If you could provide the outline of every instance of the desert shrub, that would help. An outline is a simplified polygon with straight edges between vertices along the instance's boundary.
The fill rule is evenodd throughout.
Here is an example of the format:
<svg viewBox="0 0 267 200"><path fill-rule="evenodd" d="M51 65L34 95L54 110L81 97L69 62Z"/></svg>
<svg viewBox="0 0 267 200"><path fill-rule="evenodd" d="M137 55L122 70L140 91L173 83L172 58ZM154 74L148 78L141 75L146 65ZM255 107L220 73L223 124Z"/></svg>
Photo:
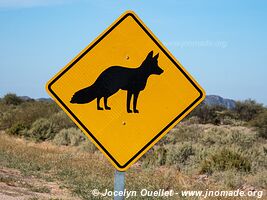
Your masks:
<svg viewBox="0 0 267 200"><path fill-rule="evenodd" d="M217 125L221 123L221 115L224 115L225 111L227 111L227 108L223 106L217 105L207 105L202 103L198 106L190 113L189 117L194 117L192 116L198 117L200 123L204 124L209 123L215 124Z"/></svg>
<svg viewBox="0 0 267 200"><path fill-rule="evenodd" d="M4 113L10 109L10 105L5 104L2 99L1 101L0 99L0 118L3 114Z"/></svg>
<svg viewBox="0 0 267 200"><path fill-rule="evenodd" d="M236 126L232 126L226 125L218 126L202 125L205 126L205 127L201 138L199 139L201 143L207 147L210 147L216 145L216 146L227 145L232 145L237 146L242 149L247 149L251 148L256 140L256 132L251 129L251 128Z"/></svg>
<svg viewBox="0 0 267 200"><path fill-rule="evenodd" d="M225 145L230 142L228 141L230 140L229 135L231 130L227 129L229 128L225 126L217 126L209 125L205 125L205 129L203 132L202 137L200 140L202 144L208 147L215 145L219 146L221 145Z"/></svg>
<svg viewBox="0 0 267 200"><path fill-rule="evenodd" d="M54 123L51 120L43 118L41 118L37 120L32 124L31 128L28 132L28 136L33 139L37 141L42 141L49 140L53 139L56 133L56 127Z"/></svg>
<svg viewBox="0 0 267 200"><path fill-rule="evenodd" d="M237 126L241 126L245 125L245 122L237 119L232 118L234 117L227 116L225 116L221 118L221 124L226 125Z"/></svg>
<svg viewBox="0 0 267 200"><path fill-rule="evenodd" d="M193 117L193 116L198 117L200 123L204 124L209 123L215 124L216 125L220 124L224 124L235 125L237 122L239 125L240 121L243 121L248 122L258 115L263 112L265 108L264 107L263 105L258 103L254 100L248 99L249 100L241 101L237 101L235 107L232 109L227 109L226 107L218 105L208 105L203 103L199 105L196 109L191 112L188 118ZM234 119L238 121L234 121L231 119Z"/></svg>
<svg viewBox="0 0 267 200"><path fill-rule="evenodd" d="M11 93L6 94L4 97L3 96L2 102L7 105L18 105L22 103L23 101L22 99L15 94Z"/></svg>
<svg viewBox="0 0 267 200"><path fill-rule="evenodd" d="M185 122L179 124L174 128L165 136L164 140L159 141L159 144L175 144L181 142L188 142L186 141L194 142L192 141L196 142L199 140L200 134L201 134L203 130L201 126L197 124L188 125L184 125L187 123Z"/></svg>
<svg viewBox="0 0 267 200"><path fill-rule="evenodd" d="M55 136L53 140L53 142L57 144L58 145L73 146L77 146L81 144L81 143L85 141L85 139L86 139L84 135L79 129L75 128L71 127L73 128L63 129L57 134Z"/></svg>
<svg viewBox="0 0 267 200"><path fill-rule="evenodd" d="M234 144L238 145L243 149L247 149L251 148L256 140L256 133L251 130L247 128L241 127L239 129L235 129L231 130L230 141L228 142Z"/></svg>
<svg viewBox="0 0 267 200"><path fill-rule="evenodd" d="M58 112L60 110L58 106L53 102L42 102L37 101L35 102L26 102L22 104L21 105L18 109L18 112L21 113L18 117L19 122L20 121L24 121L26 123L31 124L37 120L37 119L44 118L50 118L53 114ZM22 114L23 112L23 116Z"/></svg>
<svg viewBox="0 0 267 200"><path fill-rule="evenodd" d="M267 155L264 149L267 147L267 145L261 140L256 140L252 146L251 148L242 150L242 155L245 155L251 162L251 172L256 173L263 171L265 171L267 168Z"/></svg>
<svg viewBox="0 0 267 200"><path fill-rule="evenodd" d="M258 115L252 120L248 123L252 126L256 127L259 133L259 136L263 138L267 139L267 109L265 109L265 111Z"/></svg>
<svg viewBox="0 0 267 200"><path fill-rule="evenodd" d="M257 172L254 176L251 181L251 185L253 185L259 188L267 188L267 170L262 170L264 171Z"/></svg>
<svg viewBox="0 0 267 200"><path fill-rule="evenodd" d="M97 151L97 147L87 138L85 138L85 141L81 143L78 147L79 149L86 152L93 153Z"/></svg>
<svg viewBox="0 0 267 200"><path fill-rule="evenodd" d="M215 136L211 136L210 134L206 134L202 137L204 138L201 138L201 143L207 147L209 147L217 143L218 141Z"/></svg>
<svg viewBox="0 0 267 200"><path fill-rule="evenodd" d="M258 103L254 100L248 99L249 100L241 101L237 101L236 104L235 108L232 110L234 114L236 119L242 120L247 122L251 120L264 111L264 107L263 105Z"/></svg>
<svg viewBox="0 0 267 200"><path fill-rule="evenodd" d="M0 129L3 130L10 128L12 125L16 123L16 120L14 119L15 117L15 112L11 109L4 112L1 112L0 115L1 113L0 122Z"/></svg>
<svg viewBox="0 0 267 200"><path fill-rule="evenodd" d="M151 149L141 158L143 168L144 167L158 166L165 165L166 161L166 157L167 151L165 147L161 145L159 146L155 146Z"/></svg>
<svg viewBox="0 0 267 200"><path fill-rule="evenodd" d="M59 112L53 114L50 119L55 125L56 127L56 131L58 132L63 129L67 129L72 127L76 127L76 126L68 116L63 111L59 111Z"/></svg>
<svg viewBox="0 0 267 200"><path fill-rule="evenodd" d="M166 161L167 150L162 146L159 147L159 149L158 147L154 153L156 159L156 163L161 166L161 165L165 165Z"/></svg>
<svg viewBox="0 0 267 200"><path fill-rule="evenodd" d="M245 179L244 174L240 173L234 169L233 170L221 171L214 172L212 176L218 184L222 186L224 185L228 188L234 189L239 188L246 182Z"/></svg>
<svg viewBox="0 0 267 200"><path fill-rule="evenodd" d="M192 117L187 117L182 120L182 122L184 125L188 125L199 124L200 122L200 121L199 117L195 116L190 116Z"/></svg>
<svg viewBox="0 0 267 200"><path fill-rule="evenodd" d="M211 173L216 170L219 171L234 170L246 172L250 172L251 170L251 163L248 158L242 155L238 152L230 150L224 148L218 152L212 155L208 158L203 161L200 172L203 173Z"/></svg>
<svg viewBox="0 0 267 200"><path fill-rule="evenodd" d="M24 102L17 106L11 105L6 108L6 106L1 106L3 111L1 111L0 125L0 129L7 129L18 122L25 124L27 126L31 126L32 123L41 118L48 118L50 117L55 113L59 111L58 105L57 107L54 102L45 102L31 101L27 101L29 102Z"/></svg>
<svg viewBox="0 0 267 200"><path fill-rule="evenodd" d="M196 153L195 152L191 144L187 143L180 145L171 145L169 149L168 150L166 159L166 163L170 165L174 165L180 168L180 165L186 165L187 160L192 156Z"/></svg>
<svg viewBox="0 0 267 200"><path fill-rule="evenodd" d="M27 131L27 130L29 127L23 123L19 122L18 122L14 124L8 129L7 133L11 135L20 136L24 136Z"/></svg>

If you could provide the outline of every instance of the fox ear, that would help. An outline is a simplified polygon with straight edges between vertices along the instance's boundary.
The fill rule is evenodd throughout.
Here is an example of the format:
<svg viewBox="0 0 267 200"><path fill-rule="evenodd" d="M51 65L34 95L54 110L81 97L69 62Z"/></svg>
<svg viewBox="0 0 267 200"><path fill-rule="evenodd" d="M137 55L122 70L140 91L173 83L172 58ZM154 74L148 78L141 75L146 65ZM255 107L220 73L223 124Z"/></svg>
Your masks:
<svg viewBox="0 0 267 200"><path fill-rule="evenodd" d="M157 54L152 58L155 59L157 60L159 56L159 53Z"/></svg>
<svg viewBox="0 0 267 200"><path fill-rule="evenodd" d="M153 57L153 51L152 51L147 55L146 59L152 59Z"/></svg>

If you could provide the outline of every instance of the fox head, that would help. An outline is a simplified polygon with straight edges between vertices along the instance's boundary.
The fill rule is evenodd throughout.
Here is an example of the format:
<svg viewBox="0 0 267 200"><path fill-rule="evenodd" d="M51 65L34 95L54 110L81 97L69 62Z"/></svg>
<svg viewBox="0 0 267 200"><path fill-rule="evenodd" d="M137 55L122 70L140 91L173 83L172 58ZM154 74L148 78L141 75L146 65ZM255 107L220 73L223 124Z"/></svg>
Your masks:
<svg viewBox="0 0 267 200"><path fill-rule="evenodd" d="M141 66L142 67L146 69L144 70L150 74L154 74L159 75L164 72L163 71L158 65L158 61L159 53L157 54L153 57L153 51L151 51L147 56L145 60L143 62Z"/></svg>

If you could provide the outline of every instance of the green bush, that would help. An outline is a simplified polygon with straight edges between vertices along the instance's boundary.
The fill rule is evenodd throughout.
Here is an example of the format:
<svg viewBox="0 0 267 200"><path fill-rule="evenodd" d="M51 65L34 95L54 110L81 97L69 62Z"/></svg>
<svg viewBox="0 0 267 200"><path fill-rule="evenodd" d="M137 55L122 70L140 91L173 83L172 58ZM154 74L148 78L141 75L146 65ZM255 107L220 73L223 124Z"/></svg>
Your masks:
<svg viewBox="0 0 267 200"><path fill-rule="evenodd" d="M54 137L53 142L58 145L73 146L77 146L79 145L86 140L86 138L85 136L79 129L75 128L71 127L73 128L63 129Z"/></svg>
<svg viewBox="0 0 267 200"><path fill-rule="evenodd" d="M85 138L85 141L81 143L78 147L79 149L86 152L93 153L97 151L97 147L87 138Z"/></svg>
<svg viewBox="0 0 267 200"><path fill-rule="evenodd" d="M221 124L226 125L237 126L241 126L245 125L245 122L234 118L229 116L225 116L221 118Z"/></svg>
<svg viewBox="0 0 267 200"><path fill-rule="evenodd" d="M167 164L172 165L179 166L180 169L180 165L184 165L188 164L186 163L187 161L190 157L191 156L195 155L195 152L191 144L187 143L180 145L173 145L168 149L166 161Z"/></svg>
<svg viewBox="0 0 267 200"><path fill-rule="evenodd" d="M251 163L248 158L242 155L238 152L232 151L227 149L223 149L220 151L210 156L210 157L203 161L200 172L203 173L211 173L214 171L221 171L232 170L234 169L238 171L246 172L250 172L251 170Z"/></svg>
<svg viewBox="0 0 267 200"><path fill-rule="evenodd" d="M260 114L253 119L253 120L249 122L250 125L256 127L258 130L260 138L261 137L267 139L267 109L265 109L265 111Z"/></svg>
<svg viewBox="0 0 267 200"><path fill-rule="evenodd" d="M215 145L218 146L225 145L230 142L228 141L230 140L229 135L231 134L232 130L230 130L225 126L214 126L206 125L206 127L204 131L204 135L203 133L202 136L200 140L202 144L206 147L211 147Z"/></svg>
<svg viewBox="0 0 267 200"><path fill-rule="evenodd" d="M20 114L18 117L18 120L26 123L31 124L37 120L37 119L44 118L50 118L53 114L57 113L60 109L54 102L40 102L36 101L38 102L26 102L24 103L17 109Z"/></svg>
<svg viewBox="0 0 267 200"><path fill-rule="evenodd" d="M253 119L265 110L265 107L261 104L257 103L255 100L247 99L249 100L241 101L237 101L235 107L232 109L227 109L226 107L218 105L207 105L203 103L198 106L192 111L187 119L189 119L192 117L197 117L200 123L204 124L211 123L217 125L221 124L238 125L242 125L241 121L247 122Z"/></svg>
<svg viewBox="0 0 267 200"><path fill-rule="evenodd" d="M189 125L200 124L200 120L201 121L199 117L195 116L191 116L189 117L185 117L182 121L183 124L185 125Z"/></svg>
<svg viewBox="0 0 267 200"><path fill-rule="evenodd" d="M160 166L164 165L166 164L166 160L167 150L166 151L165 147L161 146L155 150L154 154L156 161L156 163Z"/></svg>
<svg viewBox="0 0 267 200"><path fill-rule="evenodd" d="M0 121L0 129L7 129L11 127L18 122L22 123L27 126L31 126L35 121L41 118L50 118L53 114L58 112L59 110L58 106L53 102L46 102L31 101L27 102L24 102L19 105L16 106L12 105L8 105L8 106L2 103L0 105L0 110L1 114Z"/></svg>
<svg viewBox="0 0 267 200"><path fill-rule="evenodd" d="M264 111L264 107L263 105L258 103L254 100L248 99L249 100L241 101L237 101L236 104L235 109L234 107L233 112L234 114L236 119L248 122Z"/></svg>
<svg viewBox="0 0 267 200"><path fill-rule="evenodd" d="M9 110L0 113L1 117L0 115L0 130L4 130L12 127L12 125L17 123L16 118L15 120L16 115L14 114L16 114L14 110L10 109L7 109Z"/></svg>
<svg viewBox="0 0 267 200"><path fill-rule="evenodd" d="M192 117L197 117L200 123L205 124L207 123L211 123L217 125L221 123L222 116L226 115L227 113L227 108L223 107L225 106L215 105L207 105L202 103L198 106L190 113L189 118Z"/></svg>
<svg viewBox="0 0 267 200"><path fill-rule="evenodd" d="M15 94L11 93L6 94L4 97L3 96L2 102L7 105L18 105L22 103L23 101L22 99Z"/></svg>
<svg viewBox="0 0 267 200"><path fill-rule="evenodd" d="M165 136L164 140L160 140L158 144L174 144L182 142L197 142L199 139L203 131L203 128L197 124L188 125L184 125L187 123L185 122L179 124L174 128Z"/></svg>
<svg viewBox="0 0 267 200"><path fill-rule="evenodd" d="M234 126L224 125L220 126L202 125L202 127L204 130L199 140L206 148L211 147L218 146L218 148L223 145L233 145L238 146L239 149L241 149L245 150L251 148L256 140L256 131L254 131L250 128L238 126Z"/></svg>
<svg viewBox="0 0 267 200"><path fill-rule="evenodd" d="M32 125L30 131L29 129L28 135L31 139L32 138L37 141L42 141L49 140L53 139L56 133L56 127L54 123L50 120L48 119L43 118L36 120Z"/></svg>
<svg viewBox="0 0 267 200"><path fill-rule="evenodd" d="M142 163L142 166L145 167L161 166L166 164L167 149L163 146L155 146L147 152L141 159Z"/></svg>
<svg viewBox="0 0 267 200"><path fill-rule="evenodd" d="M50 119L55 125L56 127L56 131L58 132L63 129L67 129L72 127L76 127L76 126L72 121L67 115L67 114L64 113L66 112L60 111L58 112L53 114Z"/></svg>
<svg viewBox="0 0 267 200"><path fill-rule="evenodd" d="M231 133L229 143L232 142L232 144L240 145L238 146L241 147L241 149L246 150L250 149L252 147L256 140L256 132L247 128L238 128L240 129L235 129L231 131Z"/></svg>
<svg viewBox="0 0 267 200"><path fill-rule="evenodd" d="M24 136L26 132L29 127L22 123L18 122L14 124L8 129L7 133L11 135L20 136Z"/></svg>

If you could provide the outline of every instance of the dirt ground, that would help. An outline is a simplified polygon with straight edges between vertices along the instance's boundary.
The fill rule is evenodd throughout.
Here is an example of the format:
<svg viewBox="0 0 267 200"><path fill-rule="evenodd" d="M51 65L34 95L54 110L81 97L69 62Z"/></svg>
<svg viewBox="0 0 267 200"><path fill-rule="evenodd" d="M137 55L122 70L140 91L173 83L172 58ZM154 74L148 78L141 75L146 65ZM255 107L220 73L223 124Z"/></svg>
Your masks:
<svg viewBox="0 0 267 200"><path fill-rule="evenodd" d="M60 183L54 182L50 182L31 176L24 176L17 170L6 168L0 167L0 200L33 200L37 199L44 200L60 199L65 200L79 200L80 198L72 196L71 192L64 188L60 188Z"/></svg>

